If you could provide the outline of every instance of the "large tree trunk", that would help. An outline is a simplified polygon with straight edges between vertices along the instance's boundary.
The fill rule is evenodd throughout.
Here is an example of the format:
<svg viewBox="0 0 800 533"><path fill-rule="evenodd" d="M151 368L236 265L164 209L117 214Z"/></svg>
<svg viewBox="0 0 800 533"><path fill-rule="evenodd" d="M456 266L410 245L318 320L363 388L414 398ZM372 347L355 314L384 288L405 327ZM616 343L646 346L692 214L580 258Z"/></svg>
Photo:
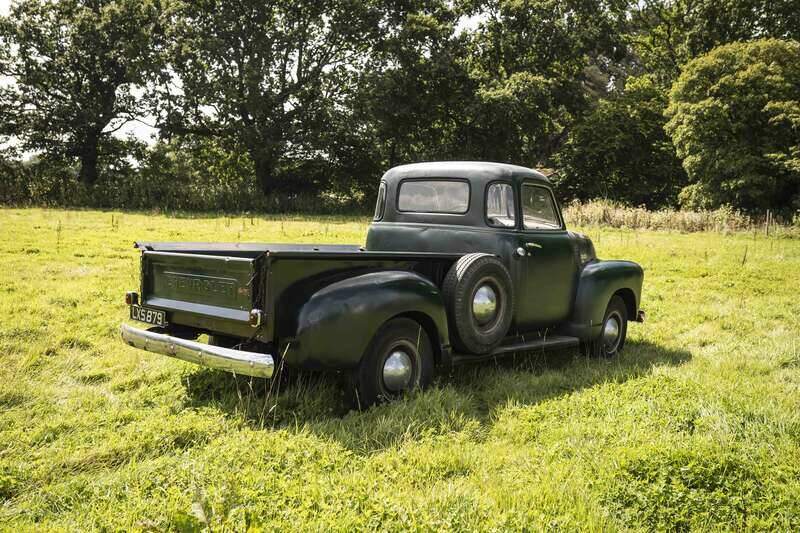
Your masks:
<svg viewBox="0 0 800 533"><path fill-rule="evenodd" d="M271 194L275 191L275 168L274 159L268 151L261 149L250 149L250 155L254 165L255 173L258 185L264 195L267 196Z"/></svg>
<svg viewBox="0 0 800 533"><path fill-rule="evenodd" d="M97 182L98 174L98 143L99 139L96 134L90 133L86 137L79 154L80 162L79 180L88 186L92 186Z"/></svg>

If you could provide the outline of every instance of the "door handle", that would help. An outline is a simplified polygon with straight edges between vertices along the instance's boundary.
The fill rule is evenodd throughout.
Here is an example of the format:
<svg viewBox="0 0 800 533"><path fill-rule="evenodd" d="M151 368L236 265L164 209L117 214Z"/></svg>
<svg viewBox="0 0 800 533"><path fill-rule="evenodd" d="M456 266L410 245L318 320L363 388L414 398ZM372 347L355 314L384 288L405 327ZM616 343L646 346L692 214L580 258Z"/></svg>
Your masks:
<svg viewBox="0 0 800 533"><path fill-rule="evenodd" d="M529 242L525 244L526 248L531 249L540 249L544 248L540 244L532 242Z"/></svg>

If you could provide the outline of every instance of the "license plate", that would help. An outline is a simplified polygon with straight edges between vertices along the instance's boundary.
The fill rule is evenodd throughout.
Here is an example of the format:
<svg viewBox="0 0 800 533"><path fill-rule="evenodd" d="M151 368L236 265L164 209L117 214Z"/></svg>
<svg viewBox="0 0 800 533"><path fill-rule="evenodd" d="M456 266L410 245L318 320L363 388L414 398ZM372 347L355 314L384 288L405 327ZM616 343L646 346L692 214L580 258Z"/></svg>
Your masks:
<svg viewBox="0 0 800 533"><path fill-rule="evenodd" d="M166 315L164 311L143 307L136 305L132 305L130 308L130 315L131 319L162 327L167 326Z"/></svg>

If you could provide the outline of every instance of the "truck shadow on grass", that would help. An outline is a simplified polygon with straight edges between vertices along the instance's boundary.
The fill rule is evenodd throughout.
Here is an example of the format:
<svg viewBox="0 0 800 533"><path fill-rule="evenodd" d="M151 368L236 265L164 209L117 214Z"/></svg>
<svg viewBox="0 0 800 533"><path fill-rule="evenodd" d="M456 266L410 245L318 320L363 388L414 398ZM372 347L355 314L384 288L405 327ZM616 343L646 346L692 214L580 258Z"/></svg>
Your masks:
<svg viewBox="0 0 800 533"><path fill-rule="evenodd" d="M302 432L333 439L349 450L359 453L368 453L396 445L406 440L459 431L484 431L489 429L498 411L509 405L526 406L572 394L601 384L625 382L649 376L656 367L683 365L693 357L689 351L673 349L643 341L629 342L621 355L610 359L589 358L574 350L522 353L487 362L461 365L439 373L434 386L424 392L363 411L349 409L339 377L329 374L285 371L277 380L270 381L229 374L205 368L194 368L182 376L189 406L217 408L257 429Z"/></svg>

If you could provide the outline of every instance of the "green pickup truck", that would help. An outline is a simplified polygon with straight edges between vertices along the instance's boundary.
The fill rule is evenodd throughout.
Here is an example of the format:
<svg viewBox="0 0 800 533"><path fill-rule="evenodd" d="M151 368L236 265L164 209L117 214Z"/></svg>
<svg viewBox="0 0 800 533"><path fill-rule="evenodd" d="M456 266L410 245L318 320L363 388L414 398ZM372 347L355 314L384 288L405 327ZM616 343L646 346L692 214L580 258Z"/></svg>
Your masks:
<svg viewBox="0 0 800 533"><path fill-rule="evenodd" d="M645 320L639 304L644 271L635 262L598 260L591 240L567 230L548 180L535 170L506 164L471 162L440 162L405 165L388 170L380 181L377 204L365 245L318 245L158 242L136 242L142 254L140 291L126 293L131 319L151 325L147 330L121 325L123 341L137 348L244 375L272 378L276 365L342 372L357 405L367 406L430 384L437 367L536 349L581 346L593 355L608 357L624 346L628 322ZM208 334L208 344L196 341L201 334Z"/></svg>

